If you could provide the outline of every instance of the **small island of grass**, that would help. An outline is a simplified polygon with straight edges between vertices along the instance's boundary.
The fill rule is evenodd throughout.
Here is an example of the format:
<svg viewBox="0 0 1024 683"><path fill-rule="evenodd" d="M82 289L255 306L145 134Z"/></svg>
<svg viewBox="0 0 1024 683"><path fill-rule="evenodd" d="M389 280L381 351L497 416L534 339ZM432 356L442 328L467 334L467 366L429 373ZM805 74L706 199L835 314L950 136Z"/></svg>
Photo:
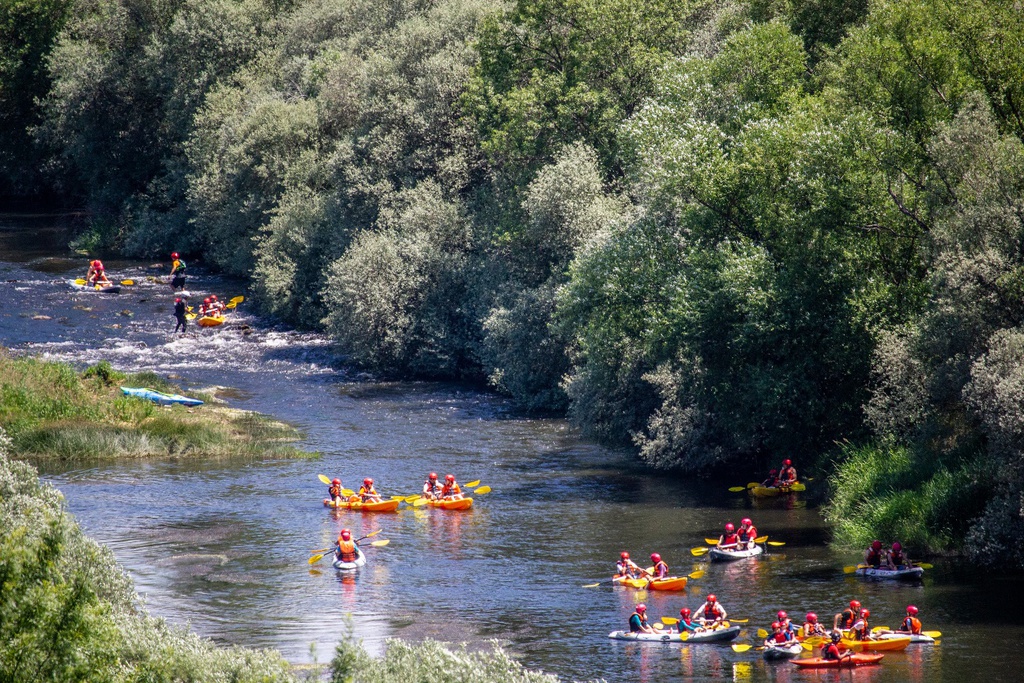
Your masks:
<svg viewBox="0 0 1024 683"><path fill-rule="evenodd" d="M117 372L105 361L80 371L68 364L16 356L0 351L0 426L10 435L12 456L70 461L151 457L302 457L310 455L291 445L301 436L293 427L259 414L210 404L211 395L183 391L152 371L132 374ZM165 392L178 393L208 401L200 409L180 406L160 407L149 401L122 395L121 386L146 387Z"/></svg>

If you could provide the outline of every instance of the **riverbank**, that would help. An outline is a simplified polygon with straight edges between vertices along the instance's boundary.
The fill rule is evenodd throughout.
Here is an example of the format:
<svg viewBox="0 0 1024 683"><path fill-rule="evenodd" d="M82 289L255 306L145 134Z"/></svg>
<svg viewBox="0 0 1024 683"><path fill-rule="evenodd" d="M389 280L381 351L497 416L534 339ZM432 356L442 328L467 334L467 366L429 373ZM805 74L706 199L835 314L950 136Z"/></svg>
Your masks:
<svg viewBox="0 0 1024 683"><path fill-rule="evenodd" d="M70 461L154 457L312 457L291 444L302 436L293 427L259 414L211 404L214 395L184 391L153 371L129 374L116 371L104 361L80 372L68 364L14 356L0 349L0 424L10 436L12 456ZM206 401L206 405L194 409L181 406L160 407L149 401L123 396L120 386L146 387L170 393L179 393Z"/></svg>

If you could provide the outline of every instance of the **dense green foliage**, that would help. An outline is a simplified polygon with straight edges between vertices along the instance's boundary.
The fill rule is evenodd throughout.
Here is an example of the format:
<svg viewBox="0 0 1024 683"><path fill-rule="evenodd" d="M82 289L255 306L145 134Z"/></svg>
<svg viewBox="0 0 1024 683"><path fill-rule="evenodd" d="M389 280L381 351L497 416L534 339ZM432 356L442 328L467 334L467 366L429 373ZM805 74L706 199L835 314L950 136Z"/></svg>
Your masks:
<svg viewBox="0 0 1024 683"><path fill-rule="evenodd" d="M27 115L41 116L31 154L47 153L53 181L86 200L94 212L90 242L148 256L176 249L231 273L251 275L263 309L299 324L327 329L356 362L385 372L487 380L529 410L565 410L587 433L630 444L653 466L693 471L722 465L756 470L784 453L836 462L834 516L841 542L863 542L867 529L941 549L964 543L985 562L1012 545L1024 493L1024 422L1019 405L1023 279L1024 14L1013 0L753 0L664 2L660 0L407 0L335 2L324 0L69 0L65 27L41 20L57 4L25 1L43 37L20 63L36 66L31 84L2 92L49 88ZM950 506L950 477L973 482L961 506ZM892 477L861 476L896 453Z"/></svg>
<svg viewBox="0 0 1024 683"><path fill-rule="evenodd" d="M254 457L306 455L288 444L298 438L298 433L291 427L257 414L207 405L198 410L177 406L161 408L149 401L123 396L119 386L141 386L174 393L181 391L159 376L149 372L127 375L115 371L104 361L80 373L67 364L12 357L0 351L0 426L10 435L12 455L73 460L127 458L151 456L231 456ZM196 395L208 401L212 397Z"/></svg>

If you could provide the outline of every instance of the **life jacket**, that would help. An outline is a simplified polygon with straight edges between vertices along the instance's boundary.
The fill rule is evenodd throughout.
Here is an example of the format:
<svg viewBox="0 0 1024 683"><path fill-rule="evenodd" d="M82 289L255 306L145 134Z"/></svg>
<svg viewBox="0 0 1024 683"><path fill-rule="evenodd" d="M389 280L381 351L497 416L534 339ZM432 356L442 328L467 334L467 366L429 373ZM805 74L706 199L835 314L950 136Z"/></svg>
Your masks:
<svg viewBox="0 0 1024 683"><path fill-rule="evenodd" d="M907 616L904 620L901 630L908 631L913 634L921 634L922 622L915 617Z"/></svg>
<svg viewBox="0 0 1024 683"><path fill-rule="evenodd" d="M629 563L622 561L616 563L617 576L629 576Z"/></svg>
<svg viewBox="0 0 1024 683"><path fill-rule="evenodd" d="M733 534L723 535L722 541L721 545L733 545L739 543L739 536L735 533L731 533Z"/></svg>
<svg viewBox="0 0 1024 683"><path fill-rule="evenodd" d="M901 566L906 564L904 553L902 551L890 551L890 558L893 564L897 566Z"/></svg>
<svg viewBox="0 0 1024 683"><path fill-rule="evenodd" d="M446 484L442 487L442 496L447 497L461 494L461 489L457 482L450 486Z"/></svg>
<svg viewBox="0 0 1024 683"><path fill-rule="evenodd" d="M719 614L719 608L717 603L711 604L706 603L703 610L705 619L717 619Z"/></svg>
<svg viewBox="0 0 1024 683"><path fill-rule="evenodd" d="M780 483L791 483L795 482L796 478L796 473L795 468L791 467L780 469L779 478Z"/></svg>
<svg viewBox="0 0 1024 683"><path fill-rule="evenodd" d="M341 485L336 486L332 484L329 488L329 494L332 498L336 498L341 496Z"/></svg>
<svg viewBox="0 0 1024 683"><path fill-rule="evenodd" d="M646 616L634 611L629 620L630 628L631 632L638 632L643 630L642 627L647 625L647 621Z"/></svg>
<svg viewBox="0 0 1024 683"><path fill-rule="evenodd" d="M376 491L372 485L368 491L365 486L361 486L359 492L359 497L375 497L379 495Z"/></svg>
<svg viewBox="0 0 1024 683"><path fill-rule="evenodd" d="M787 633L783 632L772 634L769 636L769 640L772 640L777 643L783 643L788 642L789 638Z"/></svg>
<svg viewBox="0 0 1024 683"><path fill-rule="evenodd" d="M654 577L661 578L669 575L669 570L668 565L664 561L660 561L654 566L653 571Z"/></svg>
<svg viewBox="0 0 1024 683"><path fill-rule="evenodd" d="M186 263L181 259L176 259L172 264L172 275L184 275L186 271Z"/></svg>
<svg viewBox="0 0 1024 683"><path fill-rule="evenodd" d="M741 528L737 531L737 535L739 542L744 544L752 538L749 531Z"/></svg>
<svg viewBox="0 0 1024 683"><path fill-rule="evenodd" d="M757 537L757 532L756 527L752 526L747 530L748 537L748 541L753 542Z"/></svg>
<svg viewBox="0 0 1024 683"><path fill-rule="evenodd" d="M829 642L822 645L821 649L823 658L827 660L836 660L840 659L840 653L838 647L835 643Z"/></svg>
<svg viewBox="0 0 1024 683"><path fill-rule="evenodd" d="M853 629L856 640L868 640L870 633L870 628L867 620L861 619L858 623L862 624L860 628L854 626Z"/></svg>
<svg viewBox="0 0 1024 683"><path fill-rule="evenodd" d="M851 629L856 620L856 616L851 609L846 609L841 614L839 626L842 630Z"/></svg>
<svg viewBox="0 0 1024 683"><path fill-rule="evenodd" d="M344 562L352 562L356 560L358 556L356 552L356 546L354 541L350 540L349 541L339 540L339 559Z"/></svg>
<svg viewBox="0 0 1024 683"><path fill-rule="evenodd" d="M880 566L881 562L881 552L872 549L868 554L866 558L866 563L871 566L876 568Z"/></svg>
<svg viewBox="0 0 1024 683"><path fill-rule="evenodd" d="M424 492L430 494L436 494L440 492L441 488L438 482L435 480L432 482L428 477L424 484Z"/></svg>
<svg viewBox="0 0 1024 683"><path fill-rule="evenodd" d="M806 622L801 629L801 635L806 638L825 632L819 623Z"/></svg>

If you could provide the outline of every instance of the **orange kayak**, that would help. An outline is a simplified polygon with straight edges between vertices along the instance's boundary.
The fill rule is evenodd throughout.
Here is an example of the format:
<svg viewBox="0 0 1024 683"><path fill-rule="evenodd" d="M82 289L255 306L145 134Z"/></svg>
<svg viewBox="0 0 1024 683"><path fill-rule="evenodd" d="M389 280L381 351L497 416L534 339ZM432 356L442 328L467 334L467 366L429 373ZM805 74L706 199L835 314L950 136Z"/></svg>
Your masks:
<svg viewBox="0 0 1024 683"><path fill-rule="evenodd" d="M855 654L849 657L838 660L828 660L819 657L802 659L795 659L789 660L795 665L806 668L825 668L854 667L858 666L879 664L884 655L877 655Z"/></svg>
<svg viewBox="0 0 1024 683"><path fill-rule="evenodd" d="M685 590L689 578L685 577L668 577L660 579L653 579L649 580L645 578L637 579L627 578L615 579L621 585L637 589L645 589L671 591Z"/></svg>
<svg viewBox="0 0 1024 683"><path fill-rule="evenodd" d="M363 502L333 501L329 499L324 499L324 506L339 509L346 509L367 512L392 512L397 511L401 501L395 500L388 500L377 502L361 503Z"/></svg>
<svg viewBox="0 0 1024 683"><path fill-rule="evenodd" d="M445 500L432 500L427 503L430 507L446 509L447 510L463 510L471 508L473 503L473 498L461 498L463 499Z"/></svg>
<svg viewBox="0 0 1024 683"><path fill-rule="evenodd" d="M841 644L848 649L856 652L865 651L897 651L906 649L912 639L908 636L901 638L895 638L880 640L872 640L858 641L842 639Z"/></svg>

